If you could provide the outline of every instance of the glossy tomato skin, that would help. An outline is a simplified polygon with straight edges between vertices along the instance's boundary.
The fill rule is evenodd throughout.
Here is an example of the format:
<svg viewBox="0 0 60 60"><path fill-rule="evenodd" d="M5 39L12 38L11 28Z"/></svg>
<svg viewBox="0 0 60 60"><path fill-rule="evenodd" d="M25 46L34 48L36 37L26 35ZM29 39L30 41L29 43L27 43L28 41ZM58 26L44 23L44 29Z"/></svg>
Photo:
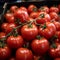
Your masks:
<svg viewBox="0 0 60 60"><path fill-rule="evenodd" d="M21 6L20 9L26 11L27 11L27 8L23 6Z"/></svg>
<svg viewBox="0 0 60 60"><path fill-rule="evenodd" d="M13 14L14 13L6 13L5 16L7 22L10 23L14 23L15 22L15 18Z"/></svg>
<svg viewBox="0 0 60 60"><path fill-rule="evenodd" d="M29 5L28 8L28 13L34 12L37 11L37 7L34 5Z"/></svg>
<svg viewBox="0 0 60 60"><path fill-rule="evenodd" d="M7 43L10 48L17 48L22 47L23 43L24 42L22 37L20 36L11 36L7 38Z"/></svg>
<svg viewBox="0 0 60 60"><path fill-rule="evenodd" d="M53 60L60 60L60 58L56 58Z"/></svg>
<svg viewBox="0 0 60 60"><path fill-rule="evenodd" d="M60 57L60 44L56 44L57 47L55 48L51 48L50 47L49 54L52 58L56 58Z"/></svg>
<svg viewBox="0 0 60 60"><path fill-rule="evenodd" d="M54 12L59 13L59 11L58 7L56 7L52 6L51 8L50 6L50 12Z"/></svg>
<svg viewBox="0 0 60 60"><path fill-rule="evenodd" d="M25 21L26 23L29 17L28 13L27 12L27 11L19 9L17 9L14 14L14 16L18 19L20 19L20 22L24 23Z"/></svg>
<svg viewBox="0 0 60 60"><path fill-rule="evenodd" d="M5 46L6 47L0 48L0 59L3 60L8 59L10 57L11 53L11 51L9 47Z"/></svg>
<svg viewBox="0 0 60 60"><path fill-rule="evenodd" d="M27 41L31 41L31 40L35 39L35 38L38 34L38 30L35 24L30 25L33 27L29 27L28 25L24 25L21 29L21 33L23 38ZM27 38L26 39L26 37L27 37Z"/></svg>
<svg viewBox="0 0 60 60"><path fill-rule="evenodd" d="M0 32L0 39L6 37L6 33L2 32Z"/></svg>
<svg viewBox="0 0 60 60"><path fill-rule="evenodd" d="M46 6L42 6L37 10L40 12L44 12L49 13L49 8Z"/></svg>
<svg viewBox="0 0 60 60"><path fill-rule="evenodd" d="M34 19L39 17L39 16L38 12L32 12L30 15L30 17Z"/></svg>
<svg viewBox="0 0 60 60"><path fill-rule="evenodd" d="M33 56L32 51L26 48L19 48L16 52L16 60L33 60Z"/></svg>
<svg viewBox="0 0 60 60"><path fill-rule="evenodd" d="M49 47L49 43L47 39L43 38L39 39L36 39L32 41L31 46L34 53L41 56L42 55L43 55L48 51Z"/></svg>
<svg viewBox="0 0 60 60"><path fill-rule="evenodd" d="M44 12L40 12L39 14L39 18L36 19L36 23L41 24L43 24L50 21L51 19L50 15Z"/></svg>
<svg viewBox="0 0 60 60"><path fill-rule="evenodd" d="M15 23L3 23L2 26L2 31L5 31L3 32L8 33L12 31L14 27L15 29L16 25Z"/></svg>
<svg viewBox="0 0 60 60"><path fill-rule="evenodd" d="M52 23L56 26L56 30L59 31L60 31L60 22L55 21Z"/></svg>
<svg viewBox="0 0 60 60"><path fill-rule="evenodd" d="M52 20L54 20L58 21L59 19L59 18L58 14L54 12L50 12L51 21Z"/></svg>
<svg viewBox="0 0 60 60"><path fill-rule="evenodd" d="M56 29L55 25L54 24L50 22L46 22L45 26L46 24L46 28L41 27L43 28L40 27L39 29L39 33L42 37L43 36L48 39L55 35Z"/></svg>
<svg viewBox="0 0 60 60"><path fill-rule="evenodd" d="M18 7L14 5L15 6L11 6L10 11L14 13L18 8Z"/></svg>

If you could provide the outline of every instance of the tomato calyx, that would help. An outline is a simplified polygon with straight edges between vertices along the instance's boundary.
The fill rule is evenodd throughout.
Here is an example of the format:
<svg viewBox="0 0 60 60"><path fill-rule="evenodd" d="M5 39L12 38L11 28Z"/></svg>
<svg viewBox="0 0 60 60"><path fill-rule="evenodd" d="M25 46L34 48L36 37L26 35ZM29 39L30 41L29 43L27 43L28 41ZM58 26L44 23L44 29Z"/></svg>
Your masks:
<svg viewBox="0 0 60 60"><path fill-rule="evenodd" d="M46 24L45 23L42 27L44 30L46 28Z"/></svg>
<svg viewBox="0 0 60 60"><path fill-rule="evenodd" d="M44 10L44 7L41 7L40 10Z"/></svg>
<svg viewBox="0 0 60 60"><path fill-rule="evenodd" d="M39 41L42 37L40 35L37 35L36 37Z"/></svg>
<svg viewBox="0 0 60 60"><path fill-rule="evenodd" d="M36 12L37 10L36 6L34 9L33 7L33 11Z"/></svg>
<svg viewBox="0 0 60 60"><path fill-rule="evenodd" d="M39 14L41 15L38 17L43 18L46 16L44 14Z"/></svg>

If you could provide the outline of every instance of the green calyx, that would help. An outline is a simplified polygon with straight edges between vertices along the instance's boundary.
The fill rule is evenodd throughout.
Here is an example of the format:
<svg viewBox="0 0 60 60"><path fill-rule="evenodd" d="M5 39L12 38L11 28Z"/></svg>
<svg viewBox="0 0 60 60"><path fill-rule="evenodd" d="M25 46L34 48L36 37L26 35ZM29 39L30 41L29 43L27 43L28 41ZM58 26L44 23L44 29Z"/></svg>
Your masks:
<svg viewBox="0 0 60 60"><path fill-rule="evenodd" d="M43 24L45 25L41 27L44 29L46 28L46 24Z"/></svg>
<svg viewBox="0 0 60 60"><path fill-rule="evenodd" d="M43 18L46 16L44 14L39 14L41 15L38 17Z"/></svg>
<svg viewBox="0 0 60 60"><path fill-rule="evenodd" d="M35 37L40 40L42 38L40 37L42 36L38 35Z"/></svg>
<svg viewBox="0 0 60 60"><path fill-rule="evenodd" d="M36 12L37 10L36 6L34 9L33 7L33 11Z"/></svg>

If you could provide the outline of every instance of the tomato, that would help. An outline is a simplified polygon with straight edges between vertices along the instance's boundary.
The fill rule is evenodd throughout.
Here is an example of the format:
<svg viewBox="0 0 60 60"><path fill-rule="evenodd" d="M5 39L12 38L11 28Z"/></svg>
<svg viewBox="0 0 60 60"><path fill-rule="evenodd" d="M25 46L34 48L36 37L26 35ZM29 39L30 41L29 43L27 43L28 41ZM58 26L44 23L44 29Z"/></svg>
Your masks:
<svg viewBox="0 0 60 60"><path fill-rule="evenodd" d="M16 60L14 59L16 58L12 57L8 60Z"/></svg>
<svg viewBox="0 0 60 60"><path fill-rule="evenodd" d="M54 40L56 44L57 43L60 43L60 40L58 38Z"/></svg>
<svg viewBox="0 0 60 60"><path fill-rule="evenodd" d="M49 13L49 8L46 6L42 6L37 10L40 12L44 12Z"/></svg>
<svg viewBox="0 0 60 60"><path fill-rule="evenodd" d="M6 37L6 33L2 32L0 32L0 39Z"/></svg>
<svg viewBox="0 0 60 60"><path fill-rule="evenodd" d="M26 48L19 48L16 52L16 60L33 60L33 56L32 51Z"/></svg>
<svg viewBox="0 0 60 60"><path fill-rule="evenodd" d="M44 12L40 12L39 14L39 18L36 19L36 23L41 24L45 23L50 21L51 19L49 15L50 14L48 14Z"/></svg>
<svg viewBox="0 0 60 60"><path fill-rule="evenodd" d="M2 48L0 46L0 59L3 60L4 60L10 57L11 53L11 49L10 51L9 47L6 46Z"/></svg>
<svg viewBox="0 0 60 60"><path fill-rule="evenodd" d="M29 5L28 8L28 13L35 12L37 11L37 7L36 6L32 4L33 5Z"/></svg>
<svg viewBox="0 0 60 60"><path fill-rule="evenodd" d="M43 38L39 39L36 39L32 41L31 46L34 53L41 56L42 55L43 55L48 51L49 47L49 43L47 39Z"/></svg>
<svg viewBox="0 0 60 60"><path fill-rule="evenodd" d="M15 22L15 18L13 14L11 13L6 13L5 16L7 22L10 23L14 23Z"/></svg>
<svg viewBox="0 0 60 60"><path fill-rule="evenodd" d="M60 60L60 58L56 58L53 60Z"/></svg>
<svg viewBox="0 0 60 60"><path fill-rule="evenodd" d="M27 8L22 6L21 5L20 9L26 11L27 11Z"/></svg>
<svg viewBox="0 0 60 60"><path fill-rule="evenodd" d="M56 30L59 31L60 31L60 22L55 21L53 22L56 27Z"/></svg>
<svg viewBox="0 0 60 60"><path fill-rule="evenodd" d="M14 16L18 19L20 19L20 22L24 23L25 22L28 20L29 16L27 12L27 11L19 9L17 9L14 14Z"/></svg>
<svg viewBox="0 0 60 60"><path fill-rule="evenodd" d="M16 25L15 23L3 23L2 26L2 30L7 33L11 32L13 29L14 27L15 29Z"/></svg>
<svg viewBox="0 0 60 60"><path fill-rule="evenodd" d="M35 39L35 38L38 34L38 30L35 24L30 24L32 25L25 25L21 28L21 32L22 36L26 41L30 41L34 39Z"/></svg>
<svg viewBox="0 0 60 60"><path fill-rule="evenodd" d="M55 44L55 46L54 44L52 48L50 48L49 53L50 56L54 58L56 58L60 57L60 44Z"/></svg>
<svg viewBox="0 0 60 60"><path fill-rule="evenodd" d="M14 13L18 8L16 5L14 5L10 7L10 11Z"/></svg>
<svg viewBox="0 0 60 60"><path fill-rule="evenodd" d="M59 19L59 18L58 14L54 12L50 12L51 21L52 20L54 20L58 21Z"/></svg>
<svg viewBox="0 0 60 60"><path fill-rule="evenodd" d="M47 22L44 24L45 25L39 28L39 33L42 37L43 36L48 39L55 35L56 29L55 25L53 23Z"/></svg>
<svg viewBox="0 0 60 60"><path fill-rule="evenodd" d="M59 11L60 13L60 3L58 6Z"/></svg>
<svg viewBox="0 0 60 60"><path fill-rule="evenodd" d="M52 6L51 8L50 6L50 12L54 12L59 13L59 11L58 7L56 7Z"/></svg>
<svg viewBox="0 0 60 60"><path fill-rule="evenodd" d="M39 16L38 12L32 12L31 14L30 12L30 17L34 19L39 17Z"/></svg>
<svg viewBox="0 0 60 60"><path fill-rule="evenodd" d="M22 37L20 36L11 36L7 38L7 43L10 48L17 48L22 47L23 43L24 42Z"/></svg>

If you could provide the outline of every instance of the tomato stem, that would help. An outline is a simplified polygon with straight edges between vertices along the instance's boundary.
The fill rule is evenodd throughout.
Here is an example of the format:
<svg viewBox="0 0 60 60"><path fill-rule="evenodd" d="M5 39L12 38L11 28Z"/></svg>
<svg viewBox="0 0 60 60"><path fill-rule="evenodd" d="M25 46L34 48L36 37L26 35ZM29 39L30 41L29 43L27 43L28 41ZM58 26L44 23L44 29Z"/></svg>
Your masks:
<svg viewBox="0 0 60 60"><path fill-rule="evenodd" d="M42 38L40 37L42 36L38 35L35 37L40 40Z"/></svg>
<svg viewBox="0 0 60 60"><path fill-rule="evenodd" d="M33 11L36 12L37 10L36 6L34 9L33 7Z"/></svg>
<svg viewBox="0 0 60 60"><path fill-rule="evenodd" d="M39 18L40 16L40 18L44 18L45 15L44 14L40 14Z"/></svg>
<svg viewBox="0 0 60 60"><path fill-rule="evenodd" d="M43 24L45 25L41 27L44 29L46 28L46 24Z"/></svg>

